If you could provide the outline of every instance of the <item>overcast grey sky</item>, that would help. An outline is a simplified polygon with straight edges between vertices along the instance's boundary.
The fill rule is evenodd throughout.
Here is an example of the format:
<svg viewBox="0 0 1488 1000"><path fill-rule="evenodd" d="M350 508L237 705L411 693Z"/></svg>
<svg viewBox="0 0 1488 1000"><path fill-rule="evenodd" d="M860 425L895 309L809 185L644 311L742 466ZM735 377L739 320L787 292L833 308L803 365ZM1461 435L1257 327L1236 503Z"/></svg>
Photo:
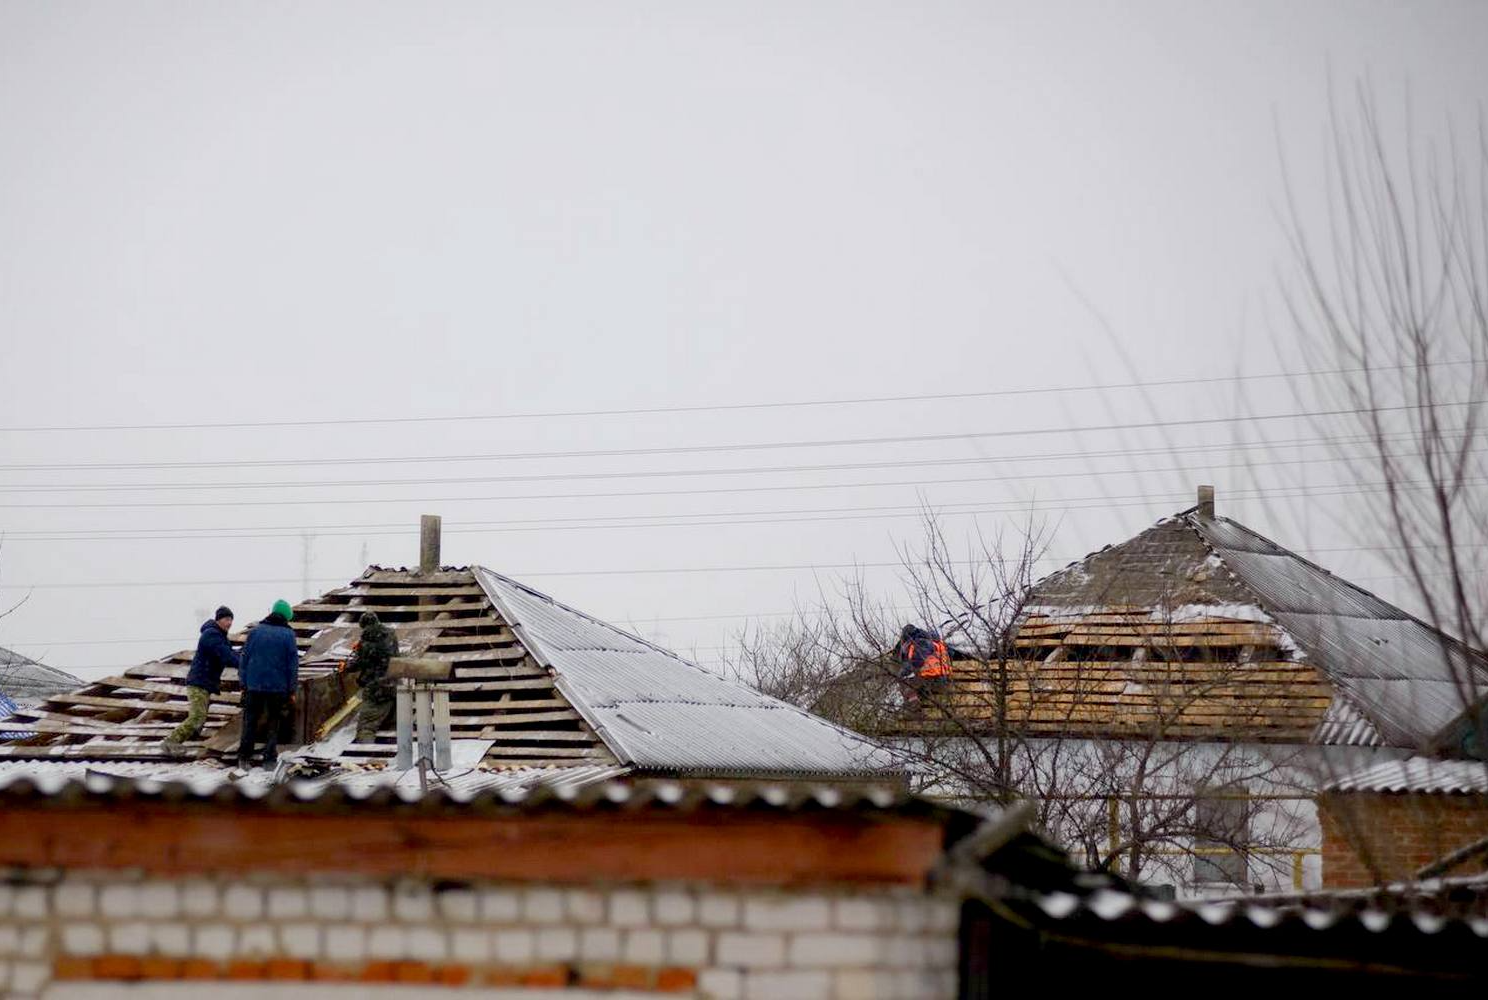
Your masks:
<svg viewBox="0 0 1488 1000"><path fill-rule="evenodd" d="M1286 270L1279 143L1303 199L1320 191L1329 79L1343 93L1367 73L1386 107L1399 111L1408 86L1419 131L1473 123L1488 92L1488 5L1480 3L710 4L0 3L0 586L0 598L30 599L0 625L0 643L88 676L191 644L202 615L221 601L257 618L274 598L327 590L373 563L415 562L417 514L444 515L446 562L484 564L709 661L745 615L784 611L837 571L784 568L886 562L918 532L910 508L922 500L995 528L1008 502L1033 503L1059 524L1052 554L1071 559L1191 503L1194 482L1215 482L1222 510L1391 596L1399 583L1344 530L1349 496L1257 504L1246 495L1338 480L1318 450L1225 451L1236 436L1306 437L1307 426L1282 422L1053 434L1027 431L1296 411L1300 402L1276 381L944 399L941 395L1264 373L1300 366L1276 302L1277 272ZM855 405L323 426L76 430L37 428L501 415L903 396L920 400ZM653 449L957 434L997 434L973 439L442 462L387 459ZM1158 445L1214 450L1132 455Z"/></svg>

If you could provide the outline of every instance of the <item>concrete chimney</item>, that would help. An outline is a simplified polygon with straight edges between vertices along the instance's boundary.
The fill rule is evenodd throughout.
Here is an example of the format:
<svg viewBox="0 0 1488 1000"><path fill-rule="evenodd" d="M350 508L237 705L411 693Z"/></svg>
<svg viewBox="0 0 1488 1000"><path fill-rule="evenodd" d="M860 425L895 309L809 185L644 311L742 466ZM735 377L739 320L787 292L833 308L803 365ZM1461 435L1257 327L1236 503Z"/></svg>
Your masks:
<svg viewBox="0 0 1488 1000"><path fill-rule="evenodd" d="M441 517L437 515L423 515L421 519L420 570L421 574L430 574L439 570L441 563Z"/></svg>
<svg viewBox="0 0 1488 1000"><path fill-rule="evenodd" d="M1200 517L1211 518L1215 517L1215 488L1211 485L1199 485L1197 491L1197 513Z"/></svg>

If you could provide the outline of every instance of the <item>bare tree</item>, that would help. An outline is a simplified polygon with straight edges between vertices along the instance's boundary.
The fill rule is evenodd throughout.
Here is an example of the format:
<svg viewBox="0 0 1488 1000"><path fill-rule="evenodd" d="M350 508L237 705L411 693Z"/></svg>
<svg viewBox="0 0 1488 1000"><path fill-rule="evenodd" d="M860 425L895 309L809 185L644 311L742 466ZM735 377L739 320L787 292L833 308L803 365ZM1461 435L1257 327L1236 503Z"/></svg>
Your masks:
<svg viewBox="0 0 1488 1000"><path fill-rule="evenodd" d="M1324 200L1302 198L1288 177L1287 229L1293 253L1294 277L1282 289L1294 330L1313 367L1339 370L1327 433L1350 448L1346 449L1359 500L1359 542L1382 552L1405 582L1407 603L1438 633L1430 647L1407 652L1442 664L1456 721L1418 749L1422 753L1484 758L1488 745L1483 709L1488 643L1488 590L1479 564L1488 539L1488 503L1485 499L1488 417L1488 132L1481 119L1466 137L1448 123L1443 141L1418 138L1408 106L1398 127L1390 124L1368 82L1360 82L1345 105L1334 101L1330 121ZM1372 844L1372 817L1339 798L1328 810L1381 882L1401 877L1400 865L1388 862L1388 845ZM1401 697L1442 701L1444 696L1415 689ZM1326 213L1308 211L1321 200Z"/></svg>

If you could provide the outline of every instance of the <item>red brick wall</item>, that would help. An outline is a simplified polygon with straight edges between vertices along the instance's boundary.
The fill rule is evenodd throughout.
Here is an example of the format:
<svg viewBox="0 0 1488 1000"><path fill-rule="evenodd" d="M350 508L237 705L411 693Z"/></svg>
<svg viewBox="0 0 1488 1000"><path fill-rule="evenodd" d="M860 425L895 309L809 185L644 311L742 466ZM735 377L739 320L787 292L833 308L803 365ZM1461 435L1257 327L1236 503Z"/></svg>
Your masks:
<svg viewBox="0 0 1488 1000"><path fill-rule="evenodd" d="M1417 870L1448 853L1488 836L1488 796L1425 794L1350 794L1323 796L1319 812L1322 824L1322 878L1324 888L1351 888L1411 878ZM1484 871L1486 858L1482 856L1448 874L1460 875Z"/></svg>

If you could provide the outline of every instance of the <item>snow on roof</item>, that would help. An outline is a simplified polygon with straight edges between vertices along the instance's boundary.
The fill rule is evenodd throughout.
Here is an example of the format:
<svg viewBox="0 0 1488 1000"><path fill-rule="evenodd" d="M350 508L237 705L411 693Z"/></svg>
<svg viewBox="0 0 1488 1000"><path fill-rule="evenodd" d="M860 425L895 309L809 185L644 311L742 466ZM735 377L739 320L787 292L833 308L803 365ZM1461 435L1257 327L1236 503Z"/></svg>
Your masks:
<svg viewBox="0 0 1488 1000"><path fill-rule="evenodd" d="M1318 720L1312 738L1317 742L1418 748L1434 745L1467 708L1461 693L1464 679L1476 675L1476 690L1488 690L1488 659L1373 594L1342 579L1233 520L1189 511L1163 519L1128 541L1105 548L1041 580L1032 587L1029 613L1060 619L1117 614L1180 623L1202 618L1268 623L1274 627L1273 642L1290 660L1312 664L1335 695Z"/></svg>

